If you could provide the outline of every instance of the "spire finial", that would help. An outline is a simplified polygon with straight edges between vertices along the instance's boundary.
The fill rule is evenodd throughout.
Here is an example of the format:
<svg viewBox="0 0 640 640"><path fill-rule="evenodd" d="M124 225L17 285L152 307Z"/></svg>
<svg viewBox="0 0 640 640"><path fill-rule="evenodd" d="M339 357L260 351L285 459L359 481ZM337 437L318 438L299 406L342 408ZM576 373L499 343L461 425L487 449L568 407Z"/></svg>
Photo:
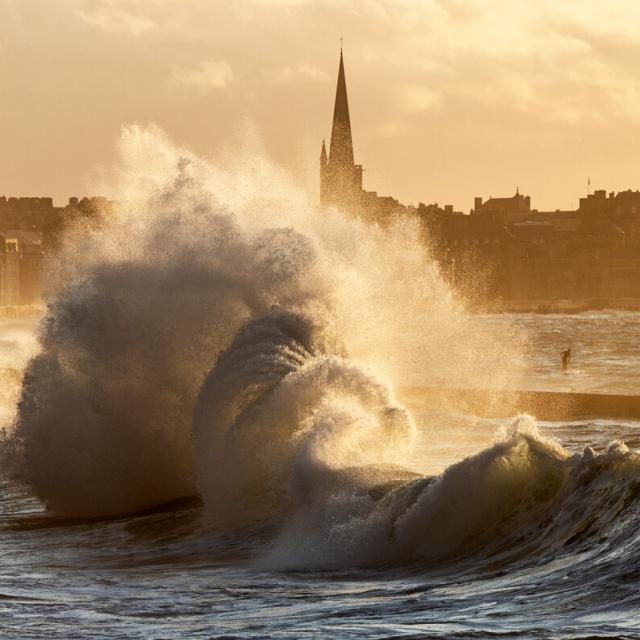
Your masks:
<svg viewBox="0 0 640 640"><path fill-rule="evenodd" d="M343 37L341 33L340 42L340 52L342 56L343 46Z"/></svg>

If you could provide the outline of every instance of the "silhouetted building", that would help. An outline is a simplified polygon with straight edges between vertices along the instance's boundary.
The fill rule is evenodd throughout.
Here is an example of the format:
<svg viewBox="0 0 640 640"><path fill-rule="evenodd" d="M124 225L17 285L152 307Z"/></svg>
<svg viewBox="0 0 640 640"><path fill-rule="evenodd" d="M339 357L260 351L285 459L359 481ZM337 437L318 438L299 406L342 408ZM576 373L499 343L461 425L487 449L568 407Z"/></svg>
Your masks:
<svg viewBox="0 0 640 640"><path fill-rule="evenodd" d="M531 203L530 196L522 196L517 189L516 194L510 198L490 198L484 203L482 197L476 197L474 203L474 209L470 212L473 214L497 214L509 219L521 217L531 211Z"/></svg>
<svg viewBox="0 0 640 640"><path fill-rule="evenodd" d="M9 305L31 304L38 301L40 297L43 253L41 233L33 231L10 230L5 232L0 232L0 304Z"/></svg>
<svg viewBox="0 0 640 640"><path fill-rule="evenodd" d="M387 224L393 215L416 213L415 207L402 205L397 199L387 196L379 196L377 192L363 190L363 167L355 162L343 54L341 49L329 152L323 139L320 157L320 202L323 207L333 207L379 224Z"/></svg>
<svg viewBox="0 0 640 640"><path fill-rule="evenodd" d="M71 198L65 207L55 207L51 198L35 197L11 197L1 196L0 201L0 305L20 305L36 303L41 299L44 257L56 249L67 226L80 219L98 219L111 210L113 203L105 198Z"/></svg>
<svg viewBox="0 0 640 640"><path fill-rule="evenodd" d="M442 265L442 271L452 284L470 299L484 306L546 310L559 309L616 307L640 308L640 192L627 191L618 194L599 192L581 199L579 209L571 211L539 211L531 208L531 199L518 193L512 198L492 198L483 203L481 197L476 199L470 216L425 216L426 233L434 255Z"/></svg>
<svg viewBox="0 0 640 640"><path fill-rule="evenodd" d="M320 194L321 204L325 206L331 206L351 212L360 212L362 205L362 165L355 165L343 56L341 49L329 155L323 140L320 161Z"/></svg>
<svg viewBox="0 0 640 640"><path fill-rule="evenodd" d="M364 190L362 186L362 166L355 163L343 55L341 50L330 145L328 152L323 140L320 158L320 199L322 206L337 208L372 222L384 225L398 215L416 216L420 222L425 242L445 278L469 300L485 307L548 309L567 308L578 303L584 307L626 306L640 308L640 191L627 191L616 194L599 191L580 199L579 209L571 211L539 211L531 208L531 197L517 191L512 197L476 197L469 215L454 211L452 205L420 204L416 207L403 205L397 199Z"/></svg>
<svg viewBox="0 0 640 640"><path fill-rule="evenodd" d="M19 279L20 275L19 262L19 248L17 239L6 237L0 233L0 305L18 305L20 302L20 290Z"/></svg>

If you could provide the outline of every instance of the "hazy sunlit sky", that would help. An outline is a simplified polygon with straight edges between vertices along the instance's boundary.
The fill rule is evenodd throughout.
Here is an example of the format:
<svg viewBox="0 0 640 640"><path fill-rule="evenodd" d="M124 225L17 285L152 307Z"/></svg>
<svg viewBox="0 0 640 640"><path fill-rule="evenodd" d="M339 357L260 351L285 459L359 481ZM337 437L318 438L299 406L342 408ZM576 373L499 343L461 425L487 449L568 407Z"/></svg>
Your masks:
<svg viewBox="0 0 640 640"><path fill-rule="evenodd" d="M575 208L591 176L592 187L613 190L640 188L640 1L625 0L0 0L0 195L51 195L59 202L98 190L102 173L113 161L119 128L129 122L156 122L175 142L207 157L234 149L248 127L257 133L269 154L315 196L321 140L329 137L341 34L344 46L356 160L365 166L365 187L408 203L437 202L468 211L475 195L512 195L516 189L532 195L534 208Z"/></svg>

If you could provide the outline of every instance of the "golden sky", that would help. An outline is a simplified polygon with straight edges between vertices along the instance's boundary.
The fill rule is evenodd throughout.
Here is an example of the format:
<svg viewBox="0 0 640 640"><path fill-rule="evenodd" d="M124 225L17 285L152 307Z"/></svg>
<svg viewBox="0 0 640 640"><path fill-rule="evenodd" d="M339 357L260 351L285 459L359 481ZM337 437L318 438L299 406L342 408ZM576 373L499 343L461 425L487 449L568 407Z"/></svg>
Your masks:
<svg viewBox="0 0 640 640"><path fill-rule="evenodd" d="M102 172L113 162L119 127L130 122L158 124L176 142L208 157L232 151L249 128L260 136L268 153L313 194L317 193L318 159L322 137L329 138L340 41L342 32L356 158L365 168L365 187L410 203L437 202L468 211L475 195L511 195L516 189L532 195L534 208L573 208L591 176L592 187L613 190L640 187L637 147L640 131L640 1L623 0L0 0L0 193L11 195L51 195L58 201L97 190Z"/></svg>

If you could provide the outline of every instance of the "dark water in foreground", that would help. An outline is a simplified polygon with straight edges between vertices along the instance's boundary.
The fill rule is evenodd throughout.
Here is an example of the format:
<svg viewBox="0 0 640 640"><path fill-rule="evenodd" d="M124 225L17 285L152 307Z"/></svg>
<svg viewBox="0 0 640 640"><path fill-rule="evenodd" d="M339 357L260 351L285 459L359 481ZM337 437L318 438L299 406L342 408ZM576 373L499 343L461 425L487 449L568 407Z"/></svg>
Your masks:
<svg viewBox="0 0 640 640"><path fill-rule="evenodd" d="M352 518L325 527L309 548L297 548L296 532L274 543L281 523L221 530L208 522L199 500L187 500L144 514L119 519L69 520L51 518L23 486L4 480L0 494L0 626L2 638L511 638L640 638L640 536L637 525L640 506L640 459L615 441L624 441L632 451L640 446L640 422L596 421L540 424L540 436L525 430L511 437L511 444L476 463L462 463L453 479L420 490L421 521L396 520L392 529L385 529L386 510L403 501L402 490L384 488L385 497L365 497L387 507L372 512L354 504ZM492 445L496 431L510 422L437 414L424 406L414 406L419 437L406 465L424 474L439 474L455 463ZM605 347L606 363L598 350L574 379L622 393L631 389L633 381L622 372L633 369L637 316L623 319L628 342ZM601 323L601 315L588 319L543 319L541 332L565 331L573 321L572 335L583 335L582 355L588 352L586 323ZM541 348L535 351L531 376L534 389L548 382ZM29 348L14 325L11 343L17 361L28 356ZM300 569L301 555L316 559L319 554L331 569ZM555 437L566 451L561 455L543 436ZM362 546L375 543L362 568ZM403 550L385 557L384 548ZM447 551L451 538L463 541ZM419 557L405 551L419 547ZM372 539L383 529L382 542Z"/></svg>
<svg viewBox="0 0 640 640"><path fill-rule="evenodd" d="M253 638L286 637L437 638L508 637L527 638L640 637L640 561L638 557L637 504L623 504L632 494L606 496L605 504L613 510L596 525L586 521L595 516L584 504L585 515L568 524L576 529L569 536L547 533L548 543L534 552L526 552L527 535L541 535L533 528L521 532L520 549L512 558L490 545L482 552L431 566L378 567L368 570L276 571L260 568L259 555L264 539L252 532L223 536L206 529L199 504L185 503L150 514L110 521L68 522L46 519L35 501L15 486L4 483L2 493L0 624L3 638ZM584 442L607 442L609 431L638 443L640 423L610 424L605 422L566 425L546 424L546 429L578 450ZM470 421L465 428L477 429Z"/></svg>

